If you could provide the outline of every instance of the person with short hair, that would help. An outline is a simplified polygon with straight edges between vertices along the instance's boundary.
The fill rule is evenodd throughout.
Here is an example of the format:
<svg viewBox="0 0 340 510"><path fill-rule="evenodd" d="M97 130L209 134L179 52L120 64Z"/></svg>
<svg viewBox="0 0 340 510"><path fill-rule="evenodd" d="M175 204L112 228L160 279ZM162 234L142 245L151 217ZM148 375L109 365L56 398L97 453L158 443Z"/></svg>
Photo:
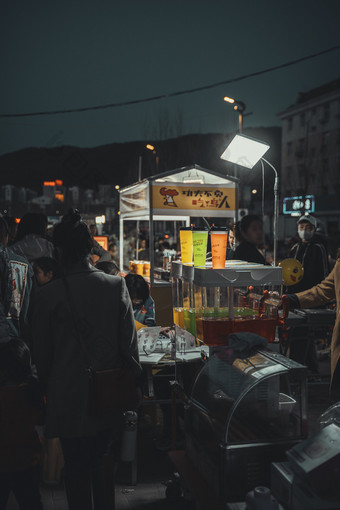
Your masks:
<svg viewBox="0 0 340 510"><path fill-rule="evenodd" d="M57 277L59 272L58 262L53 258L47 257L41 257L36 259L33 264L33 268L36 280L38 285L41 286L46 284Z"/></svg>
<svg viewBox="0 0 340 510"><path fill-rule="evenodd" d="M149 286L145 279L140 275L132 273L126 274L125 280L130 297L132 302L135 321L140 324L152 327L156 325L155 316L155 306L154 301L150 295Z"/></svg>
<svg viewBox="0 0 340 510"><path fill-rule="evenodd" d="M265 259L259 247L263 244L264 233L263 235L263 221L258 215L245 215L235 226L235 237L239 243L233 254L233 259L262 264L265 264Z"/></svg>
<svg viewBox="0 0 340 510"><path fill-rule="evenodd" d="M113 261L102 261L104 262L99 262L96 264L96 268L102 271L107 274L114 275L118 275L120 274L120 270L116 263Z"/></svg>
<svg viewBox="0 0 340 510"><path fill-rule="evenodd" d="M96 510L111 508L114 504L114 471L105 472L104 464L113 441L118 442L121 433L122 415L118 409L114 417L96 417L90 415L89 402L89 365L80 342L80 336L88 351L92 368L96 371L130 366L137 378L141 372L139 362L136 331L130 297L123 278L105 274L88 263L93 243L89 230L78 211L71 209L54 228L53 239L61 271L61 277L38 289L32 323L32 333L34 345L34 358L40 380L46 385L46 438L59 437L64 455L66 492L70 510L92 510L92 501Z"/></svg>

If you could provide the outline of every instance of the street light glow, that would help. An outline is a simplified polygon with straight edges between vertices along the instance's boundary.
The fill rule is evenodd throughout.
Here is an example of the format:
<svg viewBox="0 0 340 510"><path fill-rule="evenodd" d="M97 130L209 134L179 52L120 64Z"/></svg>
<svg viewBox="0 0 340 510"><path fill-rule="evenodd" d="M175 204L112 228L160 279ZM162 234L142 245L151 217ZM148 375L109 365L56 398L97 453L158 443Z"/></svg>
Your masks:
<svg viewBox="0 0 340 510"><path fill-rule="evenodd" d="M254 195L257 194L258 190L256 189L252 189L251 193Z"/></svg>
<svg viewBox="0 0 340 510"><path fill-rule="evenodd" d="M155 149L155 147L153 145L149 144L148 145L147 143L146 148L152 151L156 150Z"/></svg>
<svg viewBox="0 0 340 510"><path fill-rule="evenodd" d="M228 102L232 104L236 102L235 101L234 99L227 96L225 98L224 96L224 101Z"/></svg>
<svg viewBox="0 0 340 510"><path fill-rule="evenodd" d="M119 190L120 188L119 184L118 186L117 184L115 187L116 190Z"/></svg>

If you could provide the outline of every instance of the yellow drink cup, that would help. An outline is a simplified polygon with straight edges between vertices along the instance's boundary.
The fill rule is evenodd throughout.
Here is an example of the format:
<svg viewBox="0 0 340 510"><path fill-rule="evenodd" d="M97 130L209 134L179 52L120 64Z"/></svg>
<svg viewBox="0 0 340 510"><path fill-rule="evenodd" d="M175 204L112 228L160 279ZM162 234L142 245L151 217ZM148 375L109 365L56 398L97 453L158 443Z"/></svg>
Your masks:
<svg viewBox="0 0 340 510"><path fill-rule="evenodd" d="M225 269L226 254L228 237L228 232L224 230L211 230L210 235L211 242L212 262L212 269Z"/></svg>
<svg viewBox="0 0 340 510"><path fill-rule="evenodd" d="M206 258L207 245L208 235L208 231L201 230L196 232L195 229L192 233L193 239L193 247L194 265L195 267L200 266L205 266Z"/></svg>
<svg viewBox="0 0 340 510"><path fill-rule="evenodd" d="M186 228L188 229L181 229L180 232L180 241L181 255L182 263L192 263L193 257L193 242L192 231L191 227Z"/></svg>

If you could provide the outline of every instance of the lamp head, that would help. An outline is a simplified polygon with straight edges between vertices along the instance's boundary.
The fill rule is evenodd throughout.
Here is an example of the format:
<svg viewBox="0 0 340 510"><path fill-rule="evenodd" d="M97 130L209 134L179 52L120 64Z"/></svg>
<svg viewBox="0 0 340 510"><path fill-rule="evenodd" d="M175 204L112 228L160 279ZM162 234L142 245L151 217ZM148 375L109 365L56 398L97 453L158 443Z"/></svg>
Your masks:
<svg viewBox="0 0 340 510"><path fill-rule="evenodd" d="M250 169L252 169L255 165L268 150L271 147L267 144L243 135L237 134L232 140L220 157L227 161L244 167Z"/></svg>

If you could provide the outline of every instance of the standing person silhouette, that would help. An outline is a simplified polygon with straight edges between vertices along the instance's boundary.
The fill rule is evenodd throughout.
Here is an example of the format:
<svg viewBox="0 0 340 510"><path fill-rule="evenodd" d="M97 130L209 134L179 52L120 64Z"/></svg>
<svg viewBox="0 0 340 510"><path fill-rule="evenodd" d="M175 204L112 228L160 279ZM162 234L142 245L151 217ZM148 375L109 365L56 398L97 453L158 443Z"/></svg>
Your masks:
<svg viewBox="0 0 340 510"><path fill-rule="evenodd" d="M239 242L238 246L237 246L233 255L233 259L262 264L265 264L265 259L259 248L263 243L263 223L261 218L256 215L245 215L236 225L236 232L235 230L236 237Z"/></svg>
<svg viewBox="0 0 340 510"><path fill-rule="evenodd" d="M105 510L114 506L114 480L113 465L108 473L104 468L113 438L117 438L121 429L121 416L118 410L114 419L90 416L88 405L89 387L88 368L77 332L78 328L86 346L93 370L104 370L126 366L132 368L137 376L141 371L138 359L137 340L131 301L123 278L106 274L88 264L92 246L92 239L87 226L82 220L78 210L71 210L54 228L53 241L64 278L57 279L40 288L37 293L32 326L35 360L40 380L46 385L46 434L48 438L59 437L65 459L65 485L70 510ZM71 295L67 294L66 284ZM72 297L73 307L69 304Z"/></svg>

